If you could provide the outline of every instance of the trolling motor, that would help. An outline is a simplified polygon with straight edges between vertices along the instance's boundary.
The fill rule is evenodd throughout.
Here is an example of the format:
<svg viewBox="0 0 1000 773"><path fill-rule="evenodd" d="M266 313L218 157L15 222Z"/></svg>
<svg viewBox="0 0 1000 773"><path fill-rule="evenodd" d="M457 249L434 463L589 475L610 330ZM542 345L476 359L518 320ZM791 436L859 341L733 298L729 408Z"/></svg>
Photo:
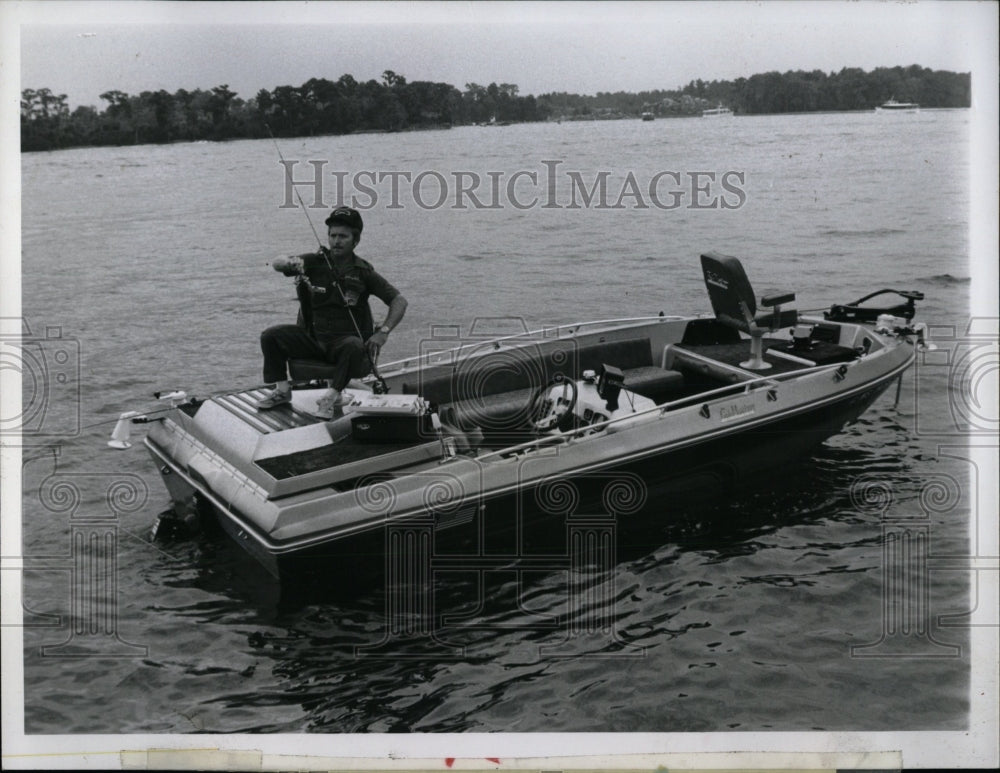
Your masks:
<svg viewBox="0 0 1000 773"><path fill-rule="evenodd" d="M916 313L915 302L924 299L924 294L919 291L905 291L890 289L882 289L861 298L849 304L832 306L828 312L824 312L824 319L836 322L875 323L874 332L899 337L915 337L917 347L924 350L932 350L937 348L928 340L926 323L911 323ZM861 306L861 304L873 298L890 293L902 297L906 302L888 306Z"/></svg>
<svg viewBox="0 0 1000 773"><path fill-rule="evenodd" d="M916 313L915 301L924 299L924 293L917 291L903 291L891 289L882 289L845 305L834 305L828 312L824 312L824 318L830 321L839 322L876 322L881 315L888 315L902 318L907 321L912 319ZM875 297L890 293L895 294L905 299L905 303L880 307L870 306L862 307L861 304Z"/></svg>

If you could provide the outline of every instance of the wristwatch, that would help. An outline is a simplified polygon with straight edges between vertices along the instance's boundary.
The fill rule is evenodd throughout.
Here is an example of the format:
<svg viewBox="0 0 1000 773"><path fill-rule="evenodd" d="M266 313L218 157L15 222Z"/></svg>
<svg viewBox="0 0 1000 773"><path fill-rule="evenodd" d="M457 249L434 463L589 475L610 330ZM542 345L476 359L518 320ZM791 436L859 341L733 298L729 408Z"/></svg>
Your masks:
<svg viewBox="0 0 1000 773"><path fill-rule="evenodd" d="M383 324L378 328L376 332L382 333L387 335L391 332L391 328L387 325Z"/></svg>

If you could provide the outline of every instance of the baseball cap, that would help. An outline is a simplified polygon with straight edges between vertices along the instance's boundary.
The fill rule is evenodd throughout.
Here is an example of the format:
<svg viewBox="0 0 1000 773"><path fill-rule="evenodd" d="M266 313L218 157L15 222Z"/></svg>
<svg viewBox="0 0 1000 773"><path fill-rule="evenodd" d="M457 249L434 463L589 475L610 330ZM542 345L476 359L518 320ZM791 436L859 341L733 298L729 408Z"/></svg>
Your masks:
<svg viewBox="0 0 1000 773"><path fill-rule="evenodd" d="M325 223L328 227L334 224L344 225L360 232L363 231L363 221L361 215L357 210L346 207L339 207L334 209L325 221Z"/></svg>

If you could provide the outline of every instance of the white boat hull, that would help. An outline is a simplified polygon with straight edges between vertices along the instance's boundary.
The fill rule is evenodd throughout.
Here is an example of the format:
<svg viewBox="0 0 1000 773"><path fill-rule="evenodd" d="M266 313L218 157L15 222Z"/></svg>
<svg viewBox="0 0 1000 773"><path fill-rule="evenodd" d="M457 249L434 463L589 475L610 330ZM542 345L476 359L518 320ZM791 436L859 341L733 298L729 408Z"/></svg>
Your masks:
<svg viewBox="0 0 1000 773"><path fill-rule="evenodd" d="M528 352L613 355L644 342L652 365L625 370L665 389L655 400L630 391L628 376L618 410L602 414L594 383L579 381L579 405L589 405L590 417L565 433L529 437L524 443L500 433L456 454L433 429L420 428L408 443L354 446L344 442L352 416L326 423L296 409L264 416L252 407L254 391L237 392L179 408L153 426L145 440L179 512L212 514L232 537L276 577L310 575L318 569L356 572L359 563L376 572L383 570L395 536L416 531L440 547L483 539L508 547L494 551L505 560L524 560L524 534L539 531L533 546L548 542L547 551L565 551L573 512L609 512L621 524L652 508L662 518L674 496L726 490L796 460L857 417L914 361L910 342L882 337L861 325L814 322L837 339L822 346L847 360L815 365L788 352L792 331L777 333L765 355L774 366L767 371L747 371L738 364L749 350L748 339L714 347L682 344L688 331L713 320L657 318L559 328L527 344L512 342L493 349L507 366ZM394 395L413 390L423 376L428 391L441 364L424 359L382 369ZM552 494L571 486L575 510ZM622 499L608 500L612 488ZM295 398L303 406L311 394Z"/></svg>

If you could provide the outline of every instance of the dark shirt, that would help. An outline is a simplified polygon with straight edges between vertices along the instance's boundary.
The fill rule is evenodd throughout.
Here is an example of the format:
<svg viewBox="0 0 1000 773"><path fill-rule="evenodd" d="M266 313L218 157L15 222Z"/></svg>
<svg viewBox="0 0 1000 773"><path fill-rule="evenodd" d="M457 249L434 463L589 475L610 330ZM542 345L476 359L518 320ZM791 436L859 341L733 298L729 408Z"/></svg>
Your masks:
<svg viewBox="0 0 1000 773"><path fill-rule="evenodd" d="M373 319L368 300L370 295L374 295L388 306L399 295L399 291L377 272L371 264L355 255L351 264L339 273L334 266L332 258L328 260L319 252L302 255L305 274L315 288L324 288L325 292L314 292L312 299L313 320L316 337L320 339L358 334L348 309L351 311L365 341L373 334ZM300 310L298 322L300 326L304 325Z"/></svg>

